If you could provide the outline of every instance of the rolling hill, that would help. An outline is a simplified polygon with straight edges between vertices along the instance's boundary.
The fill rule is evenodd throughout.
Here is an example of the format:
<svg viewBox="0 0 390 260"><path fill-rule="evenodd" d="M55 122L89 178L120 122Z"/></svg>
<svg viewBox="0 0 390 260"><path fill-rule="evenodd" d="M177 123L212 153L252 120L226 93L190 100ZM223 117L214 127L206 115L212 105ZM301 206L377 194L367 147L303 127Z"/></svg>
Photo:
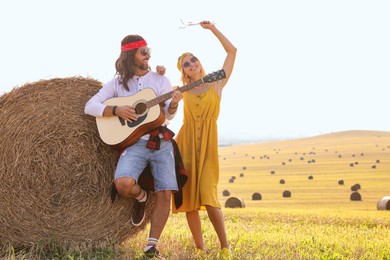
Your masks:
<svg viewBox="0 0 390 260"><path fill-rule="evenodd" d="M377 202L385 196L390 196L390 132L376 131L364 131L357 130L331 133L312 137L281 141L275 141L219 147L220 165L219 198L222 208L229 197L241 198L246 207L300 209L312 209L361 210L366 211L377 210ZM253 193L259 193L261 200L252 200ZM283 197L284 191L290 191L291 197ZM353 197L358 200L351 200L351 196Z"/></svg>

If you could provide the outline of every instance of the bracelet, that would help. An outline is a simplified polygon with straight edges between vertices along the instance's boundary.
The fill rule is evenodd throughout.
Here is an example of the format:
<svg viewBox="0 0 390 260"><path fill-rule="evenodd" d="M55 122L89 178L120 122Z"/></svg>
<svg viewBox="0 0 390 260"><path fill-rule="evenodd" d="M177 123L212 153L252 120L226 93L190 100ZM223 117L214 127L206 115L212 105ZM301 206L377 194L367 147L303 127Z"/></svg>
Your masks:
<svg viewBox="0 0 390 260"><path fill-rule="evenodd" d="M171 106L171 104L170 102L169 108L174 109L172 110L177 109L178 105L178 104L174 107Z"/></svg>
<svg viewBox="0 0 390 260"><path fill-rule="evenodd" d="M113 106L112 110L112 114L115 116L117 116L115 111L116 111L117 106Z"/></svg>

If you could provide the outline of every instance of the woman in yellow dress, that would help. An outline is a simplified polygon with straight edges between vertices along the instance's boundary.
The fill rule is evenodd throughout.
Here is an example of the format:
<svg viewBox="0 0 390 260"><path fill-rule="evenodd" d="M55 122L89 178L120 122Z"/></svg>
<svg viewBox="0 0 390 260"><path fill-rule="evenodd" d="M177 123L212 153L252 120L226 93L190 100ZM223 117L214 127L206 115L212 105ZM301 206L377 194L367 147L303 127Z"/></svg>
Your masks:
<svg viewBox="0 0 390 260"><path fill-rule="evenodd" d="M226 74L226 79L217 82L204 84L183 93L184 111L183 125L178 133L176 138L182 157L185 168L189 176L187 183L183 186L183 205L178 209L173 206L173 213L186 212L187 221L195 242L196 247L201 250L205 250L205 246L201 229L201 222L199 214L199 210L205 208L221 244L221 257L230 256L230 251L225 229L224 220L220 205L218 200L217 187L219 179L218 141L217 120L219 115L222 90L228 81L233 69L237 50L235 46L218 30L214 24L208 21L204 21L200 23L202 28L210 30L217 38L225 50L227 54L222 67ZM187 52L182 54L178 59L177 67L181 72L181 79L183 84L188 84L199 79L203 78L206 74L199 60L191 53Z"/></svg>

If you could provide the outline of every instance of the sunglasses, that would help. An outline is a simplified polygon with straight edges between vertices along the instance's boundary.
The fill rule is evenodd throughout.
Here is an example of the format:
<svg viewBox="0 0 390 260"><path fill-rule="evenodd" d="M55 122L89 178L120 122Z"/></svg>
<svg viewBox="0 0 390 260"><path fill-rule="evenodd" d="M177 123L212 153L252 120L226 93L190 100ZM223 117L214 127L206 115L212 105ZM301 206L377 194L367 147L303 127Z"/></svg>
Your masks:
<svg viewBox="0 0 390 260"><path fill-rule="evenodd" d="M146 56L147 54L151 55L151 48L143 48L145 49L141 49L140 52L142 56Z"/></svg>
<svg viewBox="0 0 390 260"><path fill-rule="evenodd" d="M193 63L194 63L199 60L197 58L193 56L194 57L190 58L190 60L183 63L182 66L184 68L188 68L190 66L190 62Z"/></svg>

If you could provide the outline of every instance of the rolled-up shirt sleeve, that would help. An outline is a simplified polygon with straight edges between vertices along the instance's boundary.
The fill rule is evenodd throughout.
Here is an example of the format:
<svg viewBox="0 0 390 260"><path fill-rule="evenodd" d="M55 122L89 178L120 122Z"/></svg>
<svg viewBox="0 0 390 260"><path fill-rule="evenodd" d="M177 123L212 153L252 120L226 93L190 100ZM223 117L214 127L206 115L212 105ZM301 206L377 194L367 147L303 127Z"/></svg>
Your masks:
<svg viewBox="0 0 390 260"><path fill-rule="evenodd" d="M93 96L91 98L86 104L84 109L84 113L96 117L102 117L103 115L104 110L106 106L103 102L110 98L115 97L115 89L116 81L115 79L108 82Z"/></svg>

